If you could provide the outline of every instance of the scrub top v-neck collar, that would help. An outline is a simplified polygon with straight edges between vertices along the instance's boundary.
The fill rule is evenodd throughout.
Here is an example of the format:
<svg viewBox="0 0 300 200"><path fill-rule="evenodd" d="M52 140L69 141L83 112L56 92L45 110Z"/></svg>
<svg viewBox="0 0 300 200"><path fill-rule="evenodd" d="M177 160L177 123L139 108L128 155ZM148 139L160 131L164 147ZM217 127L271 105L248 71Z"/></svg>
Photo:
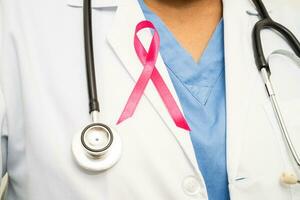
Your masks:
<svg viewBox="0 0 300 200"><path fill-rule="evenodd" d="M223 38L217 37L221 34L223 34L223 20L220 21L207 44L199 60L196 63L188 51L180 45L174 36L166 27L162 20L149 9L142 0L139 0L140 4L142 7L145 16L151 16L151 20L155 25L159 33L161 39L161 43L160 48L161 55L167 66L169 71L173 73L182 83L186 88L196 99L200 104L205 105L210 94L211 90L222 72L223 69L224 68L214 64L218 59L223 56L223 51L216 51L216 47L223 46ZM217 53L219 55L210 56ZM180 55L180 59L178 58Z"/></svg>

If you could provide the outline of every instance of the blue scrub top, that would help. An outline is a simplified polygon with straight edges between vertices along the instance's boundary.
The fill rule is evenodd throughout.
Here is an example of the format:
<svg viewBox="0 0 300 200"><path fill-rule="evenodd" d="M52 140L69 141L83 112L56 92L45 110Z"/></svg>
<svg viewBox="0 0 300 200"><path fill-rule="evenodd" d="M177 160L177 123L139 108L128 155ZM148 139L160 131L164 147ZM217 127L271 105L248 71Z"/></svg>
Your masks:
<svg viewBox="0 0 300 200"><path fill-rule="evenodd" d="M143 0L139 0L142 9L146 19L152 22L158 30L161 40L160 53L167 67L170 76L180 101L182 108L191 130L191 138L194 148L199 168L204 178L207 189L209 200L229 200L228 182L226 163L226 114L225 103L224 48L223 25L223 20L221 20L200 59L197 63L193 60L192 56L180 45L158 16L148 9Z"/></svg>

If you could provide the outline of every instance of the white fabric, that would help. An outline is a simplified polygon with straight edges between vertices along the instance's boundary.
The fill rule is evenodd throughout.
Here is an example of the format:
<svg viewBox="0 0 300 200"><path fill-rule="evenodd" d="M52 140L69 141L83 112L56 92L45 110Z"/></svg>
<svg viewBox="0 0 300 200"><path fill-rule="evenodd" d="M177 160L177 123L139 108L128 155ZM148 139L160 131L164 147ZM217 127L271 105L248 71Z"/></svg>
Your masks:
<svg viewBox="0 0 300 200"><path fill-rule="evenodd" d="M117 165L108 171L98 174L86 173L77 166L72 157L71 144L73 136L89 122L88 107L83 47L82 12L82 0L53 0L49 1L29 0L24 1L10 0L1 0L0 41L0 111L2 162L3 171L7 171L10 178L7 200L100 200L163 200L170 199L175 200L208 199L204 182L198 168L193 149L188 133L176 127L166 110L152 83L148 85L146 92L132 118L115 127L121 135L123 146L122 158ZM280 184L279 177L283 171L297 169L289 157L274 117L259 74L254 63L251 39L252 28L258 17L248 13L254 13L252 4L246 0L224 0L227 121L227 153L230 194L232 200L296 200L300 198L300 185L289 187ZM142 69L133 47L133 37L135 25L144 18L136 0L94 0L93 7L95 56L98 90L101 108L101 121L111 124L115 124ZM269 59L273 72L272 77L282 110L296 147L300 153L299 101L300 97L300 71L295 62L285 56L275 54ZM272 11L271 16L289 28L300 38L299 14L300 2L295 0L265 0L266 6ZM289 49L286 43L271 31L263 31L263 38L266 56L278 49ZM156 66L178 102L175 92L160 56ZM149 39L150 34L145 33L143 40Z"/></svg>

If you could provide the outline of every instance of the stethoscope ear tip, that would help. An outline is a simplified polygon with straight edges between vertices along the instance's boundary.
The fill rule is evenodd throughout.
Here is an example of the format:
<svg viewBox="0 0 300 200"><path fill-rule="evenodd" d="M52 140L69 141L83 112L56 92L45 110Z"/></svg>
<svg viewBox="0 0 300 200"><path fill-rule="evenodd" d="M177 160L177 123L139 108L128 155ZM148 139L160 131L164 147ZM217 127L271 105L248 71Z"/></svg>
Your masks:
<svg viewBox="0 0 300 200"><path fill-rule="evenodd" d="M296 175L292 172L283 172L281 175L280 179L281 183L287 184L288 185L292 185L299 184L300 182L300 181Z"/></svg>

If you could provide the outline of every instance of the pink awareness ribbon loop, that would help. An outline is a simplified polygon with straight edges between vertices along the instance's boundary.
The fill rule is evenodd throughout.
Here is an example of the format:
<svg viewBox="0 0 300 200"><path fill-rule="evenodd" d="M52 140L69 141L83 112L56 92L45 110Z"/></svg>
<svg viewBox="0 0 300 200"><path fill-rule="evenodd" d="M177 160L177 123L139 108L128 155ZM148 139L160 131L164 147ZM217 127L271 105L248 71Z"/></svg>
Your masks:
<svg viewBox="0 0 300 200"><path fill-rule="evenodd" d="M132 92L117 123L118 124L129 118L133 115L136 108L139 102L150 79L153 83L161 98L169 113L177 127L190 131L190 128L188 124L166 84L155 66L160 46L160 39L157 31L152 22L145 20L138 23L135 30L134 41L134 45L136 53L144 68L139 78L136 83ZM141 30L146 28L149 28L153 30L153 37L150 44L148 52L145 49L138 37L137 33Z"/></svg>

